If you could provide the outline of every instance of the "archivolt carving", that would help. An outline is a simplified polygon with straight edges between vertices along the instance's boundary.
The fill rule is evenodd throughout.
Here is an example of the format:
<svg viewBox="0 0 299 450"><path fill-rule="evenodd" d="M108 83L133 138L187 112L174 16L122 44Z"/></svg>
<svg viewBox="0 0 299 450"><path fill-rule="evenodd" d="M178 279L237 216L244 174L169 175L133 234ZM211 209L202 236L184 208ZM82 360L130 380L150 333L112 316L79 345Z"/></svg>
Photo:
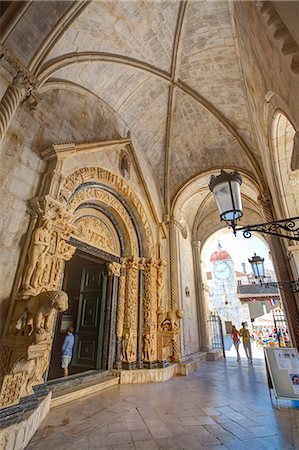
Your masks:
<svg viewBox="0 0 299 450"><path fill-rule="evenodd" d="M132 248L130 253L136 255L138 254L138 246L135 229L133 227L131 219L128 214L126 210L122 205L113 195L106 191L101 190L97 188L88 188L78 192L72 199L68 206L68 211L73 211L81 204L89 200L97 200L108 205L114 209L118 214L121 218L125 225L129 236L130 236Z"/></svg>
<svg viewBox="0 0 299 450"><path fill-rule="evenodd" d="M76 188L82 183L93 180L110 184L116 187L124 196L128 198L138 213L143 225L148 242L149 253L153 248L153 241L151 229L147 217L146 213L141 203L135 194L126 182L126 181L110 171L99 167L86 167L77 170L68 176L61 185L59 192L59 200L64 201L69 198Z"/></svg>
<svg viewBox="0 0 299 450"><path fill-rule="evenodd" d="M113 237L110 232L109 228L98 218L94 217L84 217L75 222L76 227L76 231L75 233L79 238L81 240L104 250L108 252L116 253L116 250Z"/></svg>

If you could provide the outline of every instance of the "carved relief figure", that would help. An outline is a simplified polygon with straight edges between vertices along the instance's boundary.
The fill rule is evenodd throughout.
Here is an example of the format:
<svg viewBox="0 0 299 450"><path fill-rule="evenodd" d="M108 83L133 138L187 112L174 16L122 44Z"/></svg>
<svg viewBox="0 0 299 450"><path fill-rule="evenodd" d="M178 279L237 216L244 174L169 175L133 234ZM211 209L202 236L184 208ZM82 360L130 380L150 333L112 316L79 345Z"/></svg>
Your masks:
<svg viewBox="0 0 299 450"><path fill-rule="evenodd" d="M130 335L127 333L125 333L123 337L122 344L122 357L123 361L129 362L130 360L130 356L132 351L130 341Z"/></svg>
<svg viewBox="0 0 299 450"><path fill-rule="evenodd" d="M28 251L28 264L27 269L25 273L23 284L25 289L36 288L41 280L45 266L45 256L48 251L50 245L51 237L51 224L48 220L44 224L36 229L33 234L31 244Z"/></svg>
<svg viewBox="0 0 299 450"><path fill-rule="evenodd" d="M165 265L166 265L164 261L160 261L157 266L157 299L158 311L160 311L162 307L162 295L164 287L164 269Z"/></svg>
<svg viewBox="0 0 299 450"><path fill-rule="evenodd" d="M22 334L25 336L45 334L50 332L49 323L52 311L56 310L60 312L66 311L68 308L68 297L66 293L62 291L46 291L48 292L43 292L35 296L31 296L28 300L19 300L15 306L10 329L10 333L15 334ZM20 329L18 327L18 322L24 318L24 322Z"/></svg>
<svg viewBox="0 0 299 450"><path fill-rule="evenodd" d="M184 315L183 311L179 309L177 310L172 310L164 312L158 314L158 329L165 331L179 331L180 325L179 321Z"/></svg>
<svg viewBox="0 0 299 450"><path fill-rule="evenodd" d="M143 337L143 357L144 361L151 361L154 354L153 344L154 342L149 333L146 333Z"/></svg>

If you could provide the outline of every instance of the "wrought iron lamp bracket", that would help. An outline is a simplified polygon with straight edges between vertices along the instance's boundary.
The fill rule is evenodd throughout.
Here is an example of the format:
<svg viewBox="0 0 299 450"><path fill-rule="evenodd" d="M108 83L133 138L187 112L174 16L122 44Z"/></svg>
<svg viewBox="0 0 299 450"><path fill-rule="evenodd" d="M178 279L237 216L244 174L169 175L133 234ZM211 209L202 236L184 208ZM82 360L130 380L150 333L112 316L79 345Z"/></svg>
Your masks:
<svg viewBox="0 0 299 450"><path fill-rule="evenodd" d="M261 224L255 224L242 227L234 227L234 233L237 231L242 231L245 238L249 238L252 236L252 232L256 232L263 233L292 240L299 241L299 225L296 225L296 222L299 221L299 216L293 218L274 221ZM280 231L291 233L294 235L281 233Z"/></svg>
<svg viewBox="0 0 299 450"><path fill-rule="evenodd" d="M282 290L292 290L294 294L299 292L299 279L297 280L288 281L282 282L267 282L265 283L261 282L261 285L266 287L267 288L272 287L276 287Z"/></svg>

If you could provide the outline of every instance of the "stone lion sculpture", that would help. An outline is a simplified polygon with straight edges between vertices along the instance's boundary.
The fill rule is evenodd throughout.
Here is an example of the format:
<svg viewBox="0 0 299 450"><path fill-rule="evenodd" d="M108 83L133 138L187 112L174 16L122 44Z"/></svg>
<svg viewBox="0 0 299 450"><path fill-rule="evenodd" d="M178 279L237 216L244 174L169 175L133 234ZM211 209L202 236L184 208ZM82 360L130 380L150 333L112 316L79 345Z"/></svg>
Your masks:
<svg viewBox="0 0 299 450"><path fill-rule="evenodd" d="M50 330L49 326L52 311L56 310L60 312L65 312L68 308L68 295L63 291L45 291L35 296L31 296L26 300L19 300L16 305L14 311L11 324L10 331L13 334L22 334L25 336L29 336L33 334L39 334L48 333ZM18 325L21 320L24 321L20 329Z"/></svg>
<svg viewBox="0 0 299 450"><path fill-rule="evenodd" d="M184 316L184 312L182 310L178 309L176 310L165 311L158 315L158 321L159 329L163 330L164 331L178 331L179 329L180 324L179 323L180 319Z"/></svg>

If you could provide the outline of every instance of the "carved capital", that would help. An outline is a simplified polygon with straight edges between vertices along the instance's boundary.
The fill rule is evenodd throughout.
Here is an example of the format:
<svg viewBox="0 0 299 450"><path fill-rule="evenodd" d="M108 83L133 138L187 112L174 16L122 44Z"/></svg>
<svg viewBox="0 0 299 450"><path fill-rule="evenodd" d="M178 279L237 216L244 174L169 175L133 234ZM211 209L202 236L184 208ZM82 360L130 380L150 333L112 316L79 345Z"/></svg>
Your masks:
<svg viewBox="0 0 299 450"><path fill-rule="evenodd" d="M108 270L108 276L113 276L120 277L121 275L121 264L114 262L113 263L109 263L107 264Z"/></svg>

